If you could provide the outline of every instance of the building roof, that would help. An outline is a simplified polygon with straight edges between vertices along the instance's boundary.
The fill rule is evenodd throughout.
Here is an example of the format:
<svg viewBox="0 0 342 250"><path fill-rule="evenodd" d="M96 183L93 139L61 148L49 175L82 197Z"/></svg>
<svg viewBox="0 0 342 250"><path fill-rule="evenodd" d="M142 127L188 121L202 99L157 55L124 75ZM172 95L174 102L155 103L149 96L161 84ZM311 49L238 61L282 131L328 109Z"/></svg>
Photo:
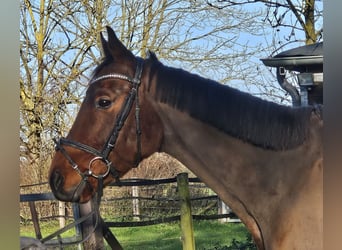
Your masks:
<svg viewBox="0 0 342 250"><path fill-rule="evenodd" d="M292 71L305 72L323 72L323 42L302 46L282 52L273 57L266 58L261 60L266 66L273 67L283 67L288 70Z"/></svg>

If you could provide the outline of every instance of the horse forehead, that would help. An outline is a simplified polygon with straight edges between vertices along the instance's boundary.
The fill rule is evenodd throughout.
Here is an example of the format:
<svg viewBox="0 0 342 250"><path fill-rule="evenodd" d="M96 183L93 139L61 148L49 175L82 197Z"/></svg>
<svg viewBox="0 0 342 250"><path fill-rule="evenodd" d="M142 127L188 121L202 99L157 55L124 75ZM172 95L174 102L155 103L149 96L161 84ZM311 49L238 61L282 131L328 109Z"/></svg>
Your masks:
<svg viewBox="0 0 342 250"><path fill-rule="evenodd" d="M112 77L114 78L108 77L110 78L103 79L99 81L90 84L88 87L86 95L91 97L95 97L103 95L107 95L109 96L113 94L118 95L124 92L129 91L130 87L130 85L127 81L119 79Z"/></svg>

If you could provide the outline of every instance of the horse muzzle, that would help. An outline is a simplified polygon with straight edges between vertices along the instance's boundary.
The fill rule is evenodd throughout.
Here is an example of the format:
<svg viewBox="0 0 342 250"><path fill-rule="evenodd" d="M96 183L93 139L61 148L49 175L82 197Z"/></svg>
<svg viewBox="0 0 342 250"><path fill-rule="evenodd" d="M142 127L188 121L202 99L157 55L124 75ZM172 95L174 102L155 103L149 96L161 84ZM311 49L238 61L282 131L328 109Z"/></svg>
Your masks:
<svg viewBox="0 0 342 250"><path fill-rule="evenodd" d="M86 179L80 179L79 183L75 185L70 185L68 188L65 177L61 174L59 170L55 170L50 173L49 179L49 183L52 191L56 199L67 202L77 202L81 203L86 202L90 199L92 194L91 190L92 190L91 186Z"/></svg>

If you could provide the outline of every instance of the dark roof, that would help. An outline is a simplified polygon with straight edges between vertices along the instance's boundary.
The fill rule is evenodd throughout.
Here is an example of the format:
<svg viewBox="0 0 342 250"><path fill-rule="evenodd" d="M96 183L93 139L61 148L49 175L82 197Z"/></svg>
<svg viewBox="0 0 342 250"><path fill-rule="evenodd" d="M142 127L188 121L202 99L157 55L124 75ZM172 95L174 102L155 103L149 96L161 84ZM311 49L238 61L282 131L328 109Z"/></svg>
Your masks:
<svg viewBox="0 0 342 250"><path fill-rule="evenodd" d="M274 67L283 67L287 69L287 70L303 72L323 72L323 42L302 46L282 52L273 57L265 58L266 59L261 59L263 63L267 66Z"/></svg>
<svg viewBox="0 0 342 250"><path fill-rule="evenodd" d="M274 58L293 57L312 56L323 56L323 42L318 43L309 45L302 46L292 49L282 52L273 57Z"/></svg>

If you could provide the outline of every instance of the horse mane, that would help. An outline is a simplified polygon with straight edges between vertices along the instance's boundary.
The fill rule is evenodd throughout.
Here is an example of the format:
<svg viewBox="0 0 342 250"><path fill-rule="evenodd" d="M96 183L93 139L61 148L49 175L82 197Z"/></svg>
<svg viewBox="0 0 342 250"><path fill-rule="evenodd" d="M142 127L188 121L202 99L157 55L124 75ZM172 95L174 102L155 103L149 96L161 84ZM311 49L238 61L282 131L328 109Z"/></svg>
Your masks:
<svg viewBox="0 0 342 250"><path fill-rule="evenodd" d="M266 149L277 150L282 150L294 148L302 144L308 136L309 130L310 115L313 109L312 107L304 107L294 108L281 105L258 98L230 87L185 71L183 70L165 66L158 61L159 66L155 64L157 73L156 100L169 105L176 109L187 113L191 116L205 123L209 124L226 133L241 140Z"/></svg>

